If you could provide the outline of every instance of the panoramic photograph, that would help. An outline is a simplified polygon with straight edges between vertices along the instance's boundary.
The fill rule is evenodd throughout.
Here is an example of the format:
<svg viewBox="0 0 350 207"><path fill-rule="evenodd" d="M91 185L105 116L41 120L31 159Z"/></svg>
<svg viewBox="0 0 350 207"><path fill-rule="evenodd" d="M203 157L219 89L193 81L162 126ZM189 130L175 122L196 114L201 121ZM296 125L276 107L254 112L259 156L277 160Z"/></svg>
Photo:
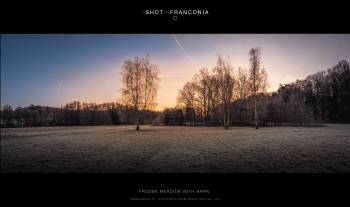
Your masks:
<svg viewBox="0 0 350 207"><path fill-rule="evenodd" d="M1 34L1 173L350 173L350 34Z"/></svg>

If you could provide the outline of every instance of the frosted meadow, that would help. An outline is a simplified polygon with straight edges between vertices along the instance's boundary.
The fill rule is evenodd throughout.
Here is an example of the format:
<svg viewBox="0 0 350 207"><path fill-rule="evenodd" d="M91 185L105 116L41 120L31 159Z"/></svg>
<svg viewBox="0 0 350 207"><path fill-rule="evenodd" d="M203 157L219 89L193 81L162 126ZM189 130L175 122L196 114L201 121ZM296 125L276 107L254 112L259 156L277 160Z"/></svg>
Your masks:
<svg viewBox="0 0 350 207"><path fill-rule="evenodd" d="M310 173L315 172L346 173L350 172L350 153L349 125L331 124L324 127L262 127L258 131L249 127L232 127L228 130L215 127L153 126L142 126L142 130L136 132L133 126L93 126L26 128L11 128L1 129L1 166L2 172L81 172L92 173L96 172L129 173L209 173L273 172L287 172Z"/></svg>

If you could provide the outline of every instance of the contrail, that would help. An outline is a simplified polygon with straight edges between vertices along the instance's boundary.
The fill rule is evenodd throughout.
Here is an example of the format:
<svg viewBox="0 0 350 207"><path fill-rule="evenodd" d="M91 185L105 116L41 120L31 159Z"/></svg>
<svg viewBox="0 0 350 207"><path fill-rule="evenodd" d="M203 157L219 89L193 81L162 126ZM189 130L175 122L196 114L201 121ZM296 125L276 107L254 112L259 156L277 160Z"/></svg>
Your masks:
<svg viewBox="0 0 350 207"><path fill-rule="evenodd" d="M57 95L60 95L61 89L63 85L63 81L64 80L60 81L58 86L57 89Z"/></svg>
<svg viewBox="0 0 350 207"><path fill-rule="evenodd" d="M193 66L196 66L195 62L193 60L186 50L185 49L177 38L175 34L170 35L172 36L172 37L183 52L184 54Z"/></svg>

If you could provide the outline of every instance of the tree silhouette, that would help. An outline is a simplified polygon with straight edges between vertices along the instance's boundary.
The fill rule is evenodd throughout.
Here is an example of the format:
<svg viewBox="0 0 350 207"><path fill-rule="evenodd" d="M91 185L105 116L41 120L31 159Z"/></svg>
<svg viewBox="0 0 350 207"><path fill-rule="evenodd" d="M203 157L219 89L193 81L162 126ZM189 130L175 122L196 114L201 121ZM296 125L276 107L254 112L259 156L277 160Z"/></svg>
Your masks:
<svg viewBox="0 0 350 207"><path fill-rule="evenodd" d="M156 103L155 103L160 80L159 77L159 71L157 66L150 63L148 54L145 58L136 57L132 60L126 60L122 66L122 71L121 71L123 87L122 88L122 95L124 103L131 106L134 110L136 118L136 130L139 131L140 115L139 110L146 110L155 108Z"/></svg>
<svg viewBox="0 0 350 207"><path fill-rule="evenodd" d="M223 122L225 129L229 129L230 117L230 105L232 101L233 97L234 83L235 81L233 75L233 69L228 59L225 59L220 56L218 56L217 63L216 67L214 68L214 72L217 78L220 93L222 110L222 114Z"/></svg>
<svg viewBox="0 0 350 207"><path fill-rule="evenodd" d="M257 130L258 128L258 114L256 104L256 97L259 92L262 92L266 90L267 82L267 76L266 71L262 68L261 63L261 49L259 48L252 48L249 52L250 69L250 73L251 89L252 92L254 97L254 114L255 126Z"/></svg>

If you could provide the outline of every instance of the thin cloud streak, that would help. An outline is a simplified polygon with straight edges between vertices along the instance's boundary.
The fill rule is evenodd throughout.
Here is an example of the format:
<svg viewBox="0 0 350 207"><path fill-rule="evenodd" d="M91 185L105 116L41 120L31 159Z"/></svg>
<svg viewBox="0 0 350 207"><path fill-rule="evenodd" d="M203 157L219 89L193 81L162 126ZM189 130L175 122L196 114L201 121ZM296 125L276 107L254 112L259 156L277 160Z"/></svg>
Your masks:
<svg viewBox="0 0 350 207"><path fill-rule="evenodd" d="M179 47L183 52L184 54L190 62L192 65L192 66L196 66L195 62L194 61L191 56L190 56L186 50L183 46L178 39L175 34L171 34L172 37L175 41Z"/></svg>
<svg viewBox="0 0 350 207"><path fill-rule="evenodd" d="M61 95L60 94L63 84L63 80L59 82L59 84L57 88L57 95Z"/></svg>

